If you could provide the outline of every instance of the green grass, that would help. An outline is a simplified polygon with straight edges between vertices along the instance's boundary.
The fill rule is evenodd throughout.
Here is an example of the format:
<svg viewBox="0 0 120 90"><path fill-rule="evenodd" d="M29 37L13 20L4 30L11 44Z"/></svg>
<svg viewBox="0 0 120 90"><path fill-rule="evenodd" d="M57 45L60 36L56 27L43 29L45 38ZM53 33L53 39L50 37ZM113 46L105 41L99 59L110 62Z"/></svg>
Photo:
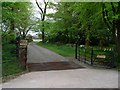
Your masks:
<svg viewBox="0 0 120 90"><path fill-rule="evenodd" d="M70 46L71 45L67 45L63 44L65 45L61 44L57 44L47 43L42 44L44 43L39 42L38 45L48 49L59 54L63 56L67 56L65 57L70 56L74 56L74 51L75 53L74 47Z"/></svg>
<svg viewBox="0 0 120 90"><path fill-rule="evenodd" d="M16 57L16 51L15 50L16 46L13 44L5 44L3 45L2 46L2 77L3 77L16 74L22 72L23 71L19 64L19 62L17 58Z"/></svg>

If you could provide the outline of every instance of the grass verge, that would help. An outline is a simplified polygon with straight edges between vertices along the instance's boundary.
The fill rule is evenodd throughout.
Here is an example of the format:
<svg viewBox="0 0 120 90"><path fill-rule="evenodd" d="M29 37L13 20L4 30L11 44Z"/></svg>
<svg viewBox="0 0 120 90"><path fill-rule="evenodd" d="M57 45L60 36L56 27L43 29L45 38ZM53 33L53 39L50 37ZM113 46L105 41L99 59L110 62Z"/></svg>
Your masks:
<svg viewBox="0 0 120 90"><path fill-rule="evenodd" d="M67 56L65 57L70 56L74 56L74 51L75 53L74 47L73 47L69 45L63 44L65 45L61 44L57 44L49 43L44 43L44 44L41 42L40 42L36 44L38 44L38 45L48 49L59 54L63 56Z"/></svg>

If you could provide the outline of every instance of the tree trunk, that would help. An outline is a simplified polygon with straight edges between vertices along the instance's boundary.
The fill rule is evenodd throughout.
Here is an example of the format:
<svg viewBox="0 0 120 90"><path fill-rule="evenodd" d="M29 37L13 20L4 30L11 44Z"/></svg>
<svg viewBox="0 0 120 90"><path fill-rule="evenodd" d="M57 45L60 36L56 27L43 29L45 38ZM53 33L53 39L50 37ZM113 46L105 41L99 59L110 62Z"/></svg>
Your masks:
<svg viewBox="0 0 120 90"><path fill-rule="evenodd" d="M88 39L86 39L86 45L85 43L86 47L89 47L90 43L89 45L90 40Z"/></svg>
<svg viewBox="0 0 120 90"><path fill-rule="evenodd" d="M45 43L45 39L44 30L44 23L42 23L42 42Z"/></svg>
<svg viewBox="0 0 120 90"><path fill-rule="evenodd" d="M24 31L23 34L22 39L25 39L26 37L26 35Z"/></svg>
<svg viewBox="0 0 120 90"><path fill-rule="evenodd" d="M118 60L120 63L120 20L117 20L116 22L117 32L116 41L117 47L118 51L117 49L118 55Z"/></svg>
<svg viewBox="0 0 120 90"><path fill-rule="evenodd" d="M45 41L44 28L44 23L46 14L46 10L47 8L48 2L45 2L45 0L44 1L44 5L45 3L44 9L41 8L37 1L37 0L36 1L36 3L41 12L41 16L42 26L42 40L43 44Z"/></svg>
<svg viewBox="0 0 120 90"><path fill-rule="evenodd" d="M90 25L88 25L88 27L86 31L86 41L85 44L86 42L86 47L89 47L90 43Z"/></svg>
<svg viewBox="0 0 120 90"><path fill-rule="evenodd" d="M104 41L103 38L100 38L100 40L99 44L101 49L103 48Z"/></svg>
<svg viewBox="0 0 120 90"><path fill-rule="evenodd" d="M117 22L116 20L117 33L117 42L118 54L118 62L120 62L120 17L119 15ZM120 15L120 2L118 2L118 7L117 14Z"/></svg>
<svg viewBox="0 0 120 90"><path fill-rule="evenodd" d="M67 28L65 32L66 36L66 42L64 43L69 43L69 37L68 30Z"/></svg>
<svg viewBox="0 0 120 90"><path fill-rule="evenodd" d="M14 22L13 18L10 22L10 32L11 34L14 30ZM13 13L14 9L13 6L11 10Z"/></svg>
<svg viewBox="0 0 120 90"><path fill-rule="evenodd" d="M14 22L15 21L11 20L10 27L10 33L14 32Z"/></svg>

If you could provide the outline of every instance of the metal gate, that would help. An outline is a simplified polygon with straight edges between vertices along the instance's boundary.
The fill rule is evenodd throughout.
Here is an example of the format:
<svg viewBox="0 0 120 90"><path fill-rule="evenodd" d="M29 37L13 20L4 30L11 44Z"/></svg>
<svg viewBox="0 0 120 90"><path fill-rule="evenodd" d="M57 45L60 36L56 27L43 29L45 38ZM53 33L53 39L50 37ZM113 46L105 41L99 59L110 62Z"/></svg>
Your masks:
<svg viewBox="0 0 120 90"><path fill-rule="evenodd" d="M114 48L102 48L96 47L98 48L94 47L86 47L85 45L81 45L77 43L76 42L75 51L75 58L78 59L78 60L90 65L95 65L93 66L98 65L111 67L115 67L116 65L115 52Z"/></svg>

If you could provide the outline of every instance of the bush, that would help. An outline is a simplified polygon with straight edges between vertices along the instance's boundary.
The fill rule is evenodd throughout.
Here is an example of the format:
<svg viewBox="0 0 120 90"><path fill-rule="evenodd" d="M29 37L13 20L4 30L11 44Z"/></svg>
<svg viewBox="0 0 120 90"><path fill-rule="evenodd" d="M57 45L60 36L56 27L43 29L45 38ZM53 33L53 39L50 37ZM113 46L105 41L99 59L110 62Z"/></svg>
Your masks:
<svg viewBox="0 0 120 90"><path fill-rule="evenodd" d="M22 70L19 64L19 62L16 56L17 55L16 51L16 47L15 44L10 44L8 43L4 44L3 42L2 49L2 75L3 77L15 74L21 72L22 72Z"/></svg>

